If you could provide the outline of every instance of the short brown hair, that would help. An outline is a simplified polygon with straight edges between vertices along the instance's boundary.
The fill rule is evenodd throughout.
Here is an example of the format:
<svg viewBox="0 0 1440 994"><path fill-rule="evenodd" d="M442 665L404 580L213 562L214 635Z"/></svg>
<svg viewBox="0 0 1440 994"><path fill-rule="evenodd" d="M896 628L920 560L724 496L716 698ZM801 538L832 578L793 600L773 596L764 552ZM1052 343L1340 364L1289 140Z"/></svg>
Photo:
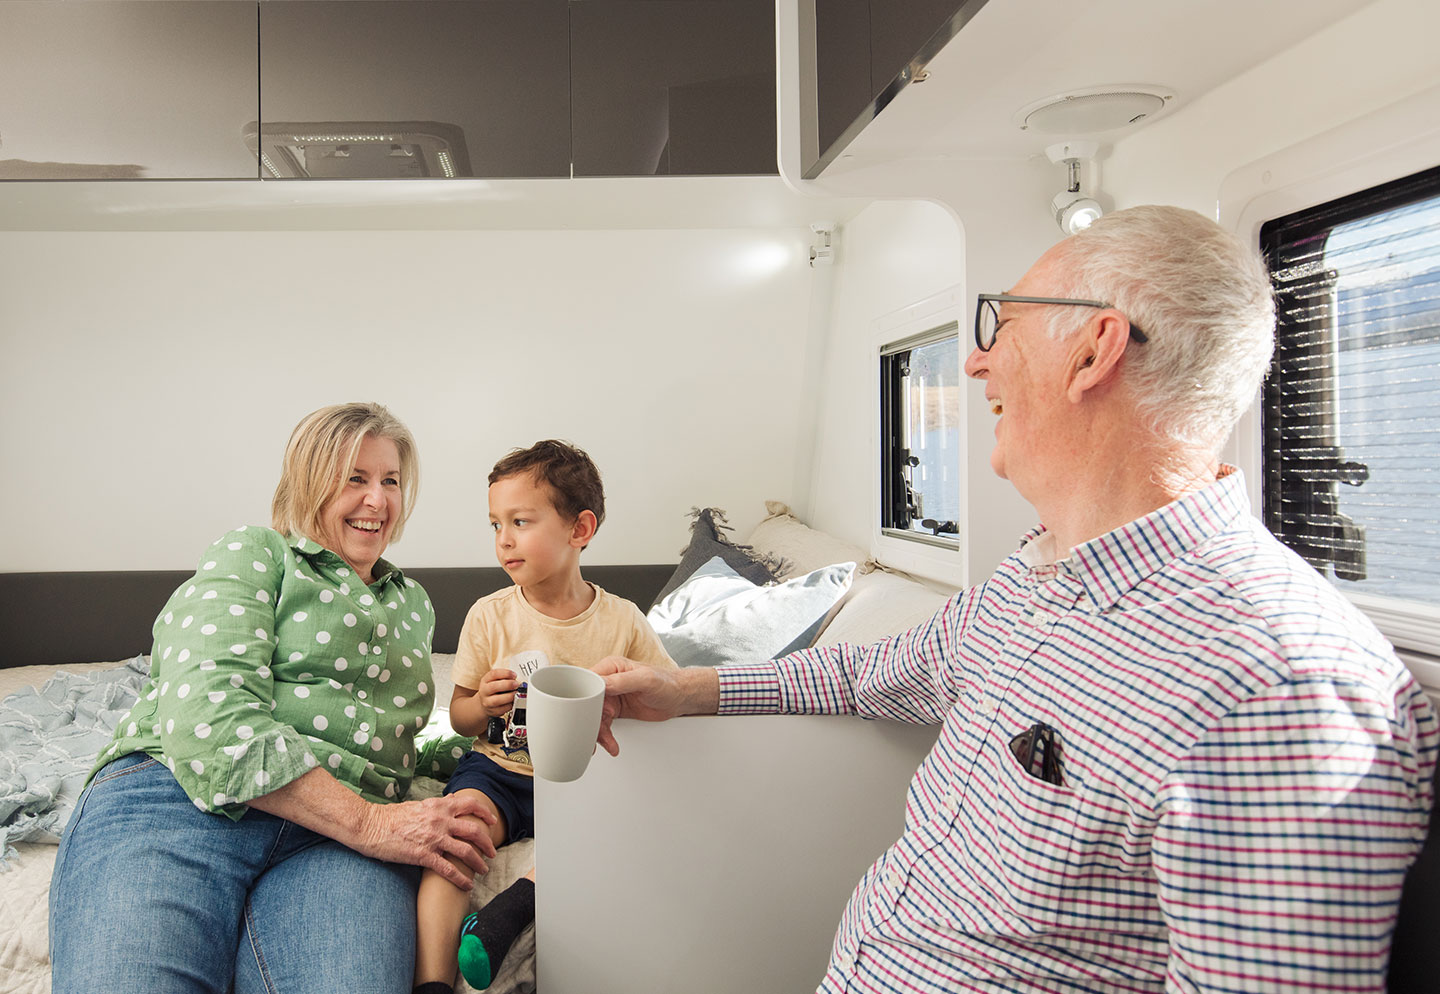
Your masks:
<svg viewBox="0 0 1440 994"><path fill-rule="evenodd" d="M367 435L394 441L400 458L401 516L392 527L390 542L398 541L413 507L418 488L418 460L414 440L408 428L385 407L377 403L348 403L322 408L304 417L293 431L284 454L281 477L272 500L272 527L283 534L296 533L319 542L322 511L339 492Z"/></svg>
<svg viewBox="0 0 1440 994"><path fill-rule="evenodd" d="M585 452L565 441L550 439L538 442L526 449L515 449L495 464L487 480L492 485L499 480L528 473L550 490L553 507L566 519L575 520L584 509L595 514L597 530L605 515L603 486L598 468Z"/></svg>

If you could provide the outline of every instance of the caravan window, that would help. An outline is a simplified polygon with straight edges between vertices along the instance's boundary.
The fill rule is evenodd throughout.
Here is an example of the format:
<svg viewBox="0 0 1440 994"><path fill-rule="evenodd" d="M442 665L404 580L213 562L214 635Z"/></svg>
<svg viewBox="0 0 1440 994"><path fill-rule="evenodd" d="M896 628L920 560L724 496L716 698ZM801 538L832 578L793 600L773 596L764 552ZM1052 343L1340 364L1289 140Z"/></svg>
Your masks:
<svg viewBox="0 0 1440 994"><path fill-rule="evenodd" d="M1265 521L1272 531L1367 609L1402 620L1400 627L1382 625L1397 644L1430 649L1440 626L1440 380L1440 167L1267 223L1260 234L1277 295L1277 349L1262 398Z"/></svg>
<svg viewBox="0 0 1440 994"><path fill-rule="evenodd" d="M957 549L960 502L959 474L961 377L958 325L953 321L906 339L882 346L880 351L881 497L881 530L885 534Z"/></svg>

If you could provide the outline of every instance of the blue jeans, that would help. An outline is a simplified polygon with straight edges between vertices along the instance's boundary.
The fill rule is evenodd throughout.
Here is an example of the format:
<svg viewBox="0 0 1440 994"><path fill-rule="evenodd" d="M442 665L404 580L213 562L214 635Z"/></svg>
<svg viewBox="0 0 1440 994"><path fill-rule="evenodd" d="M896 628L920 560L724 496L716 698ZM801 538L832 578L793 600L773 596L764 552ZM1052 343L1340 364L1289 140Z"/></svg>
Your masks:
<svg viewBox="0 0 1440 994"><path fill-rule="evenodd" d="M85 994L105 990L173 994L203 992L246 994L316 994L328 991L362 994L404 994L412 988L415 944L415 900L419 869L372 860L335 841L274 816L252 809L238 823L197 809L162 762L140 753L109 762L82 794L62 838L50 891L50 942L53 994Z"/></svg>

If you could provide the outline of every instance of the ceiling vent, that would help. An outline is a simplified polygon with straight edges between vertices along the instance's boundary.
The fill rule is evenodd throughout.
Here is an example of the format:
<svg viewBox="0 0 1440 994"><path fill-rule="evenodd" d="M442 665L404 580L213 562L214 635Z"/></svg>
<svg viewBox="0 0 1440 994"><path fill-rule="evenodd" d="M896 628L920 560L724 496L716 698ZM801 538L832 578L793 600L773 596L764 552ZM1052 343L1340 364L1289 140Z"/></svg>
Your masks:
<svg viewBox="0 0 1440 994"><path fill-rule="evenodd" d="M1167 88L1146 85L1098 87L1051 96L1027 105L1016 114L1013 120L1023 130L1044 134L1091 135L1135 126L1154 118L1167 108L1173 100L1173 92Z"/></svg>

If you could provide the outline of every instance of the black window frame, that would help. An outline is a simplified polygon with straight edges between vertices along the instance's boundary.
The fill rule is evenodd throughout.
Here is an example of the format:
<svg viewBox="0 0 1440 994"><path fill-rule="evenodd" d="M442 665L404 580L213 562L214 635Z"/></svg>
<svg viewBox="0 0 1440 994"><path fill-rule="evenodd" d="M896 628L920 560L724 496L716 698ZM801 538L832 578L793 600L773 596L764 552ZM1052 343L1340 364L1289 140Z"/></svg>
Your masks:
<svg viewBox="0 0 1440 994"><path fill-rule="evenodd" d="M880 531L882 535L952 550L959 549L959 524L955 520L935 521L921 518L911 474L920 461L909 449L905 435L905 380L909 374L909 359L916 349L955 339L958 348L962 347L960 323L952 320L880 347L879 362L880 480ZM929 521L928 531L917 531L912 527L920 521ZM963 435L963 427L957 411L956 429Z"/></svg>

